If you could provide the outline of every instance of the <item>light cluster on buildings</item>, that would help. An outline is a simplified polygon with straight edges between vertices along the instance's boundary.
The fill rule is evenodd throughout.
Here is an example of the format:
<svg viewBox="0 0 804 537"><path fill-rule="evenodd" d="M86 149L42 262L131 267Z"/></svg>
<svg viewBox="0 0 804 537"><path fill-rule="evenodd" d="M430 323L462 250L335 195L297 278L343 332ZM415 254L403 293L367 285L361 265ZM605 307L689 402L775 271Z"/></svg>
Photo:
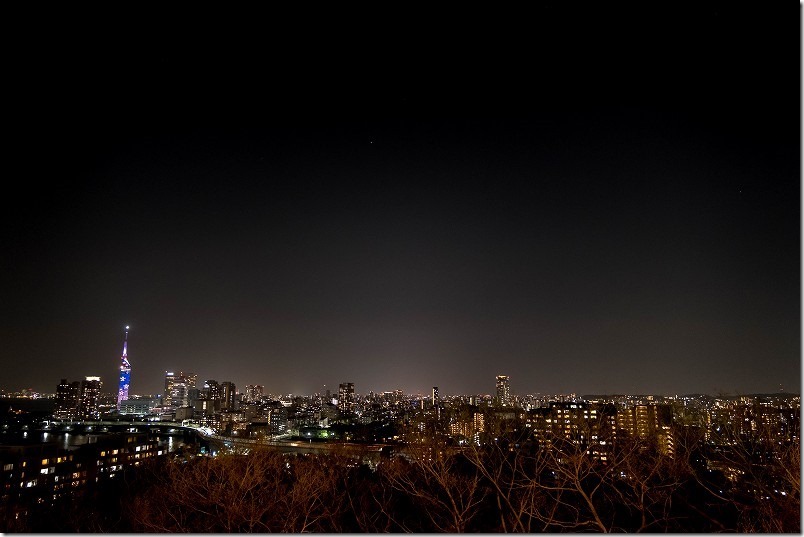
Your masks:
<svg viewBox="0 0 804 537"><path fill-rule="evenodd" d="M0 465L2 469L0 481L3 485L0 495L0 506L14 513L15 517L26 516L31 506L53 506L64 500L80 497L98 484L118 476L128 467L137 466L152 458L164 454L164 449L146 432L129 433L128 432L93 435L93 441L79 446L64 446L59 443L41 443L10 445L0 445Z"/></svg>
<svg viewBox="0 0 804 537"><path fill-rule="evenodd" d="M54 416L60 419L71 420L78 420L99 419L101 414L100 409L100 399L102 384L100 377L94 376L88 376L82 381L67 382L67 379L62 379L57 388L54 412Z"/></svg>
<svg viewBox="0 0 804 537"><path fill-rule="evenodd" d="M496 378L496 393L498 402L502 406L511 406L512 400L511 402L510 380L508 375L498 375Z"/></svg>
<svg viewBox="0 0 804 537"><path fill-rule="evenodd" d="M191 406L192 396L196 387L197 375L193 374L186 374L180 371L178 374L170 371L166 371L165 376L163 400L162 407L167 412L174 411L179 408Z"/></svg>

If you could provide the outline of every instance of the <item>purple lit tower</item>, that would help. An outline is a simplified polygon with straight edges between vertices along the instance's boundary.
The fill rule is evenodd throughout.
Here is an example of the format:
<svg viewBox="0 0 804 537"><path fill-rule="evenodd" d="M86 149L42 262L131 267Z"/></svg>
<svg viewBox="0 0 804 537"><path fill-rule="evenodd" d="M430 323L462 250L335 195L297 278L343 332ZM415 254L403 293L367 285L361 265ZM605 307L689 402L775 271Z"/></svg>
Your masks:
<svg viewBox="0 0 804 537"><path fill-rule="evenodd" d="M125 334L123 348L123 352L121 358L119 388L117 403L117 408L119 411L122 401L128 400L130 381L131 367L127 355L127 339L129 326L125 326Z"/></svg>

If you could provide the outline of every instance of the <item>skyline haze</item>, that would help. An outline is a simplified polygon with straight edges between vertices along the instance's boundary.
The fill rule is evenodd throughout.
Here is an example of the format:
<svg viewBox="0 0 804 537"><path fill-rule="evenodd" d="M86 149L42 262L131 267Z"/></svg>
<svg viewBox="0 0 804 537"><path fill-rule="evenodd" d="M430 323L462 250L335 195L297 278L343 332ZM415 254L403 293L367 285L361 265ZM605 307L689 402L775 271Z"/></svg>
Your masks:
<svg viewBox="0 0 804 537"><path fill-rule="evenodd" d="M509 375L512 393L732 393L801 392L800 12L714 3L688 7L594 7L577 11L546 2L525 13L460 14L398 15L400 20L357 27L332 25L324 8L282 33L222 13L219 34L170 12L143 32L139 18L102 28L80 23L67 34L54 10L34 31L41 38L13 62L12 159L16 173L3 216L0 345L4 367L0 389L54 392L60 379L100 375L106 391L116 392L124 327L129 325L130 394L162 393L165 370L195 373L200 379L264 385L266 393L312 393L353 381L357 393L402 389L407 393L494 393L496 375Z"/></svg>

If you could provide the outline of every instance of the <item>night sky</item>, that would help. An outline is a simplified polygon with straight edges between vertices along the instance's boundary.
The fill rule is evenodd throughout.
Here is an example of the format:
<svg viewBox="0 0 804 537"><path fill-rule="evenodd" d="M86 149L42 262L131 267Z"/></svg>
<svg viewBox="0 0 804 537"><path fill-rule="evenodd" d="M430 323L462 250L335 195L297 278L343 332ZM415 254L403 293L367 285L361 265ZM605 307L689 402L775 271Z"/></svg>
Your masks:
<svg viewBox="0 0 804 537"><path fill-rule="evenodd" d="M130 325L131 393L162 393L164 370L193 372L203 379L265 385L266 392L306 394L354 381L357 393L402 389L406 392L492 393L495 375L508 374L513 393L711 393L801 392L800 205L800 11L793 5L740 7L729 3L643 7L540 2L523 11L511 6L474 11L462 4L447 12L409 6L309 7L297 12L197 11L147 13L56 11L15 21L19 33L5 73L7 153L0 267L0 389L54 392L59 380L101 375L106 390L115 392L124 325Z"/></svg>

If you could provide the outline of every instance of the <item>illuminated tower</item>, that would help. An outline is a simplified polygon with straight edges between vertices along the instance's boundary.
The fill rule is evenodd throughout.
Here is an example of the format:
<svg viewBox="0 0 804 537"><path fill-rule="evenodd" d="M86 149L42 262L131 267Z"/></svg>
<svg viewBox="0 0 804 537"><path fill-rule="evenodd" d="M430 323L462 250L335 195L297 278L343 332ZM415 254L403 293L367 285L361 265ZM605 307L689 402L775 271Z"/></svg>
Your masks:
<svg viewBox="0 0 804 537"><path fill-rule="evenodd" d="M126 326L124 339L123 350L121 357L120 371L119 384L119 388L117 400L117 409L120 410L122 401L128 400L129 392L131 368L127 355L127 338L129 326Z"/></svg>

